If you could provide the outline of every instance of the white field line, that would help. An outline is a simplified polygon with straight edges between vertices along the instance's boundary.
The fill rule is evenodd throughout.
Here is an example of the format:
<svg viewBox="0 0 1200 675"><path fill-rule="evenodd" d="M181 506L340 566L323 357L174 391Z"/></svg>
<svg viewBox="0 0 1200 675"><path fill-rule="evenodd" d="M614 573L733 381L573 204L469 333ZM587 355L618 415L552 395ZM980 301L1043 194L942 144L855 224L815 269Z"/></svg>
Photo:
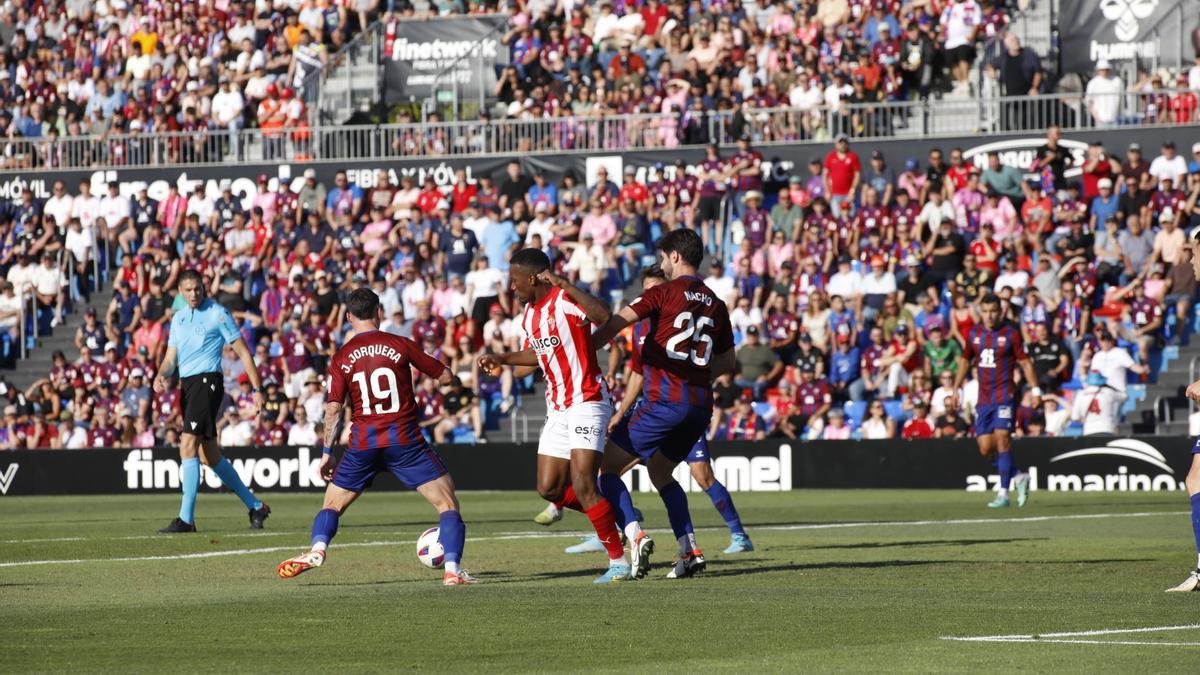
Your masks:
<svg viewBox="0 0 1200 675"><path fill-rule="evenodd" d="M1126 635L1200 629L1200 624L1177 625L1122 629L1107 629L1022 635L964 636L942 636L943 640L966 642L1041 643L1083 644L1141 646L1200 646L1200 642L1163 642L1124 640L1117 641L1078 639L1108 635Z"/></svg>
<svg viewBox="0 0 1200 675"><path fill-rule="evenodd" d="M1146 512L998 518L904 521L875 521L840 523L762 526L754 528L755 531L782 531L877 527L890 528L894 527L960 525L999 523L1044 522L1067 520L1177 516L1191 513L1190 512ZM45 565L60 565L194 559L268 553L300 549L296 546L241 549L182 554L88 559L67 559L0 562L0 568ZM470 542L573 537L585 536L583 531L531 531L491 536L467 538ZM343 548L414 544L414 540L390 541L352 542L339 544L334 548ZM724 531L724 527L695 528L700 531ZM667 530L649 530L657 534ZM160 537L145 536L152 539Z"/></svg>

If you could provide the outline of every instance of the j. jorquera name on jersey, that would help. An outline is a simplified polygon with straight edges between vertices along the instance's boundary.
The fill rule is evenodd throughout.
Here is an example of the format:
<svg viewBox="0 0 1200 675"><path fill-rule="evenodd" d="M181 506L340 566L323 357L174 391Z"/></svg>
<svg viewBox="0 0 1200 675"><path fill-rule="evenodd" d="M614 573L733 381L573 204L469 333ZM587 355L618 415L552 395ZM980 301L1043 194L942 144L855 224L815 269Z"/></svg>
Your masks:
<svg viewBox="0 0 1200 675"><path fill-rule="evenodd" d="M402 354L392 347L381 345L368 345L356 349L348 354L345 362L341 367L343 372L349 373L353 365L358 359L366 357L377 356L389 359L396 363L400 363Z"/></svg>

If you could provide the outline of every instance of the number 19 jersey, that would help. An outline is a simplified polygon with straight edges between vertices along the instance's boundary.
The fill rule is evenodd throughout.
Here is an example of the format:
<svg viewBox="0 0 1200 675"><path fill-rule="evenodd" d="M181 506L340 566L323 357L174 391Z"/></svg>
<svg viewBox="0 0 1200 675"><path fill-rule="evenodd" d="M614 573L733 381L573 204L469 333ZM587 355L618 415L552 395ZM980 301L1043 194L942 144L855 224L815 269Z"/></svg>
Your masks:
<svg viewBox="0 0 1200 675"><path fill-rule="evenodd" d="M421 443L425 440L418 426L419 413L413 392L411 367L430 377L439 377L447 367L443 363L423 352L413 340L382 331L376 330L358 334L345 343L332 358L327 370L327 401L342 403L349 397L352 414L351 432L348 447L352 450L368 450Z"/></svg>
<svg viewBox="0 0 1200 675"><path fill-rule="evenodd" d="M646 401L663 401L696 405L711 405L712 358L733 348L733 336L727 308L697 276L685 276L659 285L645 292L629 305L640 319L650 319L640 356L644 378L643 395Z"/></svg>

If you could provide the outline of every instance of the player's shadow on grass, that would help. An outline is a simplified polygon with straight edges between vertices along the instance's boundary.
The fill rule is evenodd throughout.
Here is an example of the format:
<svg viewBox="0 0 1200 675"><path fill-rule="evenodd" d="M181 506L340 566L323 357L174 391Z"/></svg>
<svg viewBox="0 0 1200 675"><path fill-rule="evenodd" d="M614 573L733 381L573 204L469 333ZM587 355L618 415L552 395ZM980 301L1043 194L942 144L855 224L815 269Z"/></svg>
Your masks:
<svg viewBox="0 0 1200 675"><path fill-rule="evenodd" d="M850 562L796 563L766 565L750 567L741 566L747 563L759 562L755 560L743 559L736 561L709 561L709 569L701 575L707 577L723 577L775 572L809 571L851 569L873 569L952 564L959 564L965 561L939 560L902 560Z"/></svg>
<svg viewBox="0 0 1200 675"><path fill-rule="evenodd" d="M1163 506L1163 501L1114 501L1110 502L1091 502L1087 503L1087 507L1112 507L1135 506ZM1038 508L1053 509L1060 509L1079 508L1080 504L1074 502L1056 503L1050 503L1038 502Z"/></svg>
<svg viewBox="0 0 1200 675"><path fill-rule="evenodd" d="M422 528L428 527L431 522L430 518L417 521L401 522L392 522L358 523L346 525L339 525L339 529L368 528L414 527ZM533 521L527 519L492 519L474 518L469 523L474 524L525 524ZM436 524L436 516L431 521L435 524Z"/></svg>
<svg viewBox="0 0 1200 675"><path fill-rule="evenodd" d="M1043 541L1049 538L1012 538L978 539L927 540L919 541L883 542L864 542L849 544L809 546L792 545L786 546L771 546L769 550L785 550L789 549L808 550L843 549L909 548L928 546L965 546L995 544L1002 544L1029 541Z"/></svg>

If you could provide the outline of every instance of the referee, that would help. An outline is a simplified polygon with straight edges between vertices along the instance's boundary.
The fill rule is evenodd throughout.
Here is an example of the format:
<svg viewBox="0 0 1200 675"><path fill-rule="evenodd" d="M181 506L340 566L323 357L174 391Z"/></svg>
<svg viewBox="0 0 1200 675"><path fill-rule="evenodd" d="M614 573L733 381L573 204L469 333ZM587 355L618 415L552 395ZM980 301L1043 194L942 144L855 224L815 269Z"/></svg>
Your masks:
<svg viewBox="0 0 1200 675"><path fill-rule="evenodd" d="M240 359L253 387L254 405L260 409L264 402L259 374L253 359L229 311L211 299L207 298L201 274L194 270L187 270L180 274L179 290L187 305L172 316L167 351L154 382L154 391L161 393L169 388L169 378L178 366L182 396L183 428L180 442L182 502L178 517L158 533L195 532L195 503L200 481L200 465L201 460L219 477L226 487L234 491L248 508L250 528L261 529L271 509L254 496L218 448L216 422L224 395L221 361L224 346L229 343Z"/></svg>

